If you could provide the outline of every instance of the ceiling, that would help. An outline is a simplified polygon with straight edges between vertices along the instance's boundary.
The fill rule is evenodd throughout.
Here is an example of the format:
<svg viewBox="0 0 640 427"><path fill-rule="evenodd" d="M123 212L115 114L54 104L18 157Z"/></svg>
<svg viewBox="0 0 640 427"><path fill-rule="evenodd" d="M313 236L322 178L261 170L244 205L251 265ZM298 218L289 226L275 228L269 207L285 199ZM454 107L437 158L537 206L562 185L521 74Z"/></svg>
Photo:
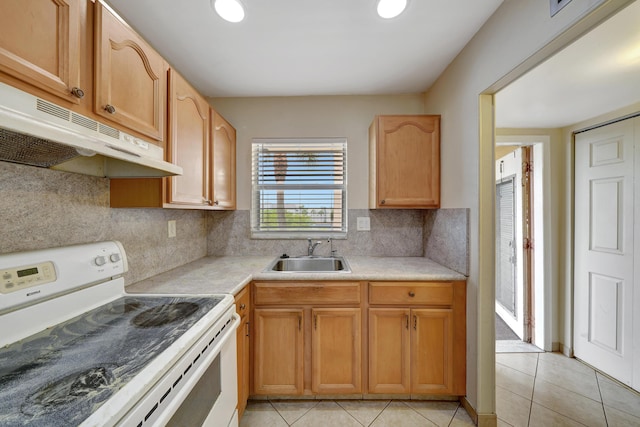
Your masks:
<svg viewBox="0 0 640 427"><path fill-rule="evenodd" d="M409 0L407 9L397 18L386 20L376 15L376 0L242 0L247 15L243 23L233 24L222 20L214 11L209 0L107 0L111 6L205 96L218 97L389 94L419 93L426 91L504 0Z"/></svg>
<svg viewBox="0 0 640 427"><path fill-rule="evenodd" d="M562 128L604 114L640 101L640 0L635 2L554 56L496 94L496 126L503 128Z"/></svg>

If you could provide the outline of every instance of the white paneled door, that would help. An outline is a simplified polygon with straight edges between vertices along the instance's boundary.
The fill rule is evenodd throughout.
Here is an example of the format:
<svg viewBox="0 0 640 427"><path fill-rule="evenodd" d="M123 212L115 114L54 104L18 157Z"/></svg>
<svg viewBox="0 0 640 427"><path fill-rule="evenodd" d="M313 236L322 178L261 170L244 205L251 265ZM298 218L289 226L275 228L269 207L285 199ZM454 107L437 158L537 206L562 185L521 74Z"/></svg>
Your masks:
<svg viewBox="0 0 640 427"><path fill-rule="evenodd" d="M640 118L623 121L577 134L575 138L575 211L574 280L574 354L579 358L619 380L637 389L640 384L633 384L634 370L634 341L640 332L634 325L634 310L640 313L640 307L633 307L638 293L638 284L634 282L634 274L640 274L640 266L634 267L634 226L636 215L634 204L634 177L640 179L634 164L634 145L640 146L634 142L634 127Z"/></svg>

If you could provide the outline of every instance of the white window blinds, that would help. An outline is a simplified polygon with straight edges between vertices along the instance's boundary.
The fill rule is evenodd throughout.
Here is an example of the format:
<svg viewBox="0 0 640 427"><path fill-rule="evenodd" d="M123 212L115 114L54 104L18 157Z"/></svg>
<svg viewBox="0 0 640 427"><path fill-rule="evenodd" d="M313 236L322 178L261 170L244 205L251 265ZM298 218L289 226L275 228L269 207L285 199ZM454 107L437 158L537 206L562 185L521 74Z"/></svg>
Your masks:
<svg viewBox="0 0 640 427"><path fill-rule="evenodd" d="M347 227L346 200L346 140L342 138L323 138L321 139L254 139L252 145L252 194L251 225L253 237L273 237L277 238L325 236L337 237L346 235Z"/></svg>

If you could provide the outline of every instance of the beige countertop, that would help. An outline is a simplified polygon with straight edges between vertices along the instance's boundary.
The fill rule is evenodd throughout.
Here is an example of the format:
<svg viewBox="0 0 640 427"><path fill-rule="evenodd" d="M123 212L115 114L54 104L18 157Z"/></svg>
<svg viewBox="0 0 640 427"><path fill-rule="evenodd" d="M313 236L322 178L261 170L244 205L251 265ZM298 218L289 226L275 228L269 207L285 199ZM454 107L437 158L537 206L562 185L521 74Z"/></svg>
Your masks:
<svg viewBox="0 0 640 427"><path fill-rule="evenodd" d="M227 256L225 257L206 257L142 281L127 286L126 291L130 293L180 293L195 294L236 293L253 280L342 280L368 281L379 280L420 281L441 280L466 280L465 276L447 268L427 258L419 257L367 257L349 256L345 257L351 268L351 273L289 273L262 272L274 258L273 256Z"/></svg>

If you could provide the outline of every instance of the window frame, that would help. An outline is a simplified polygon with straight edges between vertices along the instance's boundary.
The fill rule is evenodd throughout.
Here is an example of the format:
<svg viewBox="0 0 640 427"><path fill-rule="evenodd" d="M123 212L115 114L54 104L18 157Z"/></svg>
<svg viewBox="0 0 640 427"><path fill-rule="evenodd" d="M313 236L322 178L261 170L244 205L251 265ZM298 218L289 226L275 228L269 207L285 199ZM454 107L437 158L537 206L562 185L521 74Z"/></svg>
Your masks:
<svg viewBox="0 0 640 427"><path fill-rule="evenodd" d="M321 239L325 238L342 239L347 239L348 223L347 194L347 138L341 137L327 137L325 138L253 138L251 145L251 196L250 219L250 233L252 239L297 239L306 238ZM261 191L271 191L276 184L258 184L259 174L256 169L259 169L258 146L263 147L270 144L274 147L290 145L293 147L316 144L317 145L327 144L327 149L338 144L342 144L342 184L286 184L282 190L304 189L309 190L340 190L342 207L341 229L337 230L295 230L261 229L259 224L260 212L264 209L261 204ZM290 152L304 152L304 150L293 150Z"/></svg>

